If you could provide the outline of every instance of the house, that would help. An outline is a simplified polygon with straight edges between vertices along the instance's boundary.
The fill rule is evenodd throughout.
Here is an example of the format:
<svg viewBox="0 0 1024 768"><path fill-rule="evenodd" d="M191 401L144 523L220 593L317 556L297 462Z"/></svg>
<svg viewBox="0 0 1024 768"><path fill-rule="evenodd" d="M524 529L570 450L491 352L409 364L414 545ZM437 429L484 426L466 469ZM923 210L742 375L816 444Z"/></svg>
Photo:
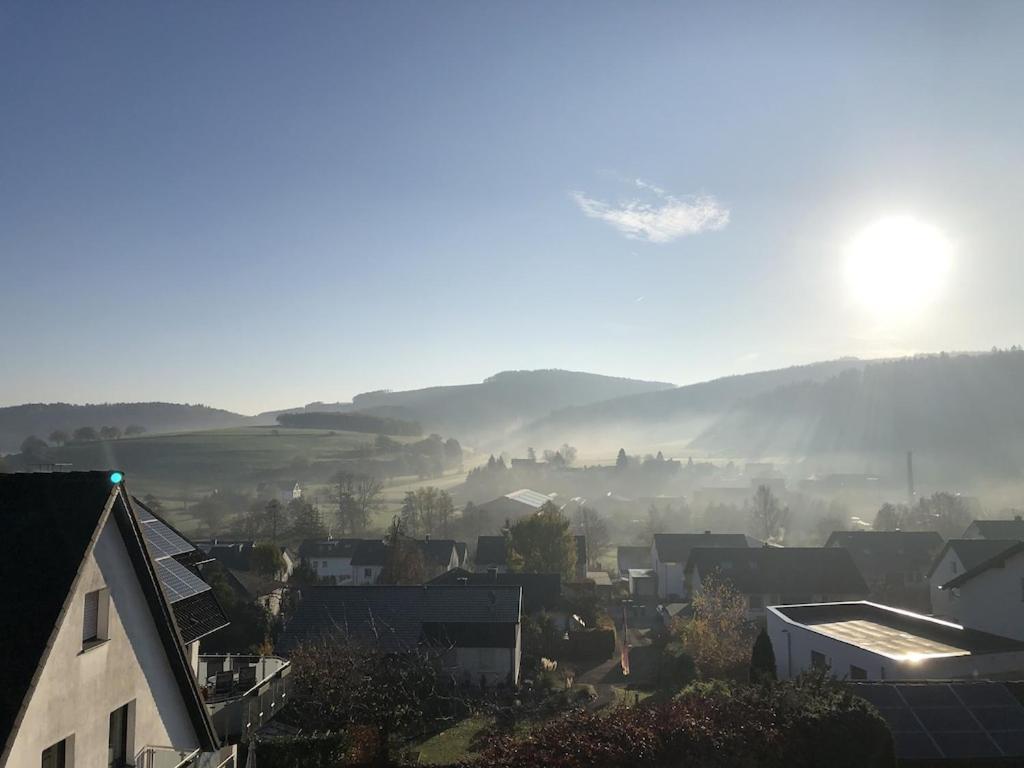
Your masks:
<svg viewBox="0 0 1024 768"><path fill-rule="evenodd" d="M5 586L4 664L0 673L0 767L7 768L38 766L151 765L159 761L176 766L235 765L234 748L220 746L200 693L186 643L204 633L198 623L181 630L189 612L178 613L184 602L198 620L205 601L191 602L188 597L210 589L171 553L186 547L188 543L135 504L123 484L121 472L68 472L0 475L0 526L4 532L5 557L0 558L0 576Z"/></svg>
<svg viewBox="0 0 1024 768"><path fill-rule="evenodd" d="M632 597L639 598L657 598L657 577L655 573L652 569L629 569L627 573L628 587L629 593Z"/></svg>
<svg viewBox="0 0 1024 768"><path fill-rule="evenodd" d="M204 573L206 568L217 567L227 583L241 601L256 603L274 615L280 612L284 596L283 583L287 581L294 568L294 562L286 547L280 547L283 563L278 573L271 575L260 573L253 567L252 559L256 546L255 541L222 541L216 540L212 542L200 542L199 546L212 558L215 565L204 565Z"/></svg>
<svg viewBox="0 0 1024 768"><path fill-rule="evenodd" d="M747 599L749 619L764 617L766 606L772 605L861 599L867 596L868 590L848 551L841 548L800 548L763 546L734 548L694 548L690 553L685 570L686 578L686 593L692 597L699 594L705 581L711 576L727 582Z"/></svg>
<svg viewBox="0 0 1024 768"><path fill-rule="evenodd" d="M776 660L776 670L780 679L792 679L802 672L816 668L828 668L835 677L856 680L967 679L1018 674L1024 667L1024 642L992 634L900 609L864 601L768 607L767 628Z"/></svg>
<svg viewBox="0 0 1024 768"><path fill-rule="evenodd" d="M1024 641L1024 542L1016 542L938 587L941 591L950 593L950 604L958 622L975 629L1002 635Z"/></svg>
<svg viewBox="0 0 1024 768"><path fill-rule="evenodd" d="M358 641L371 643L386 653L403 653L424 646L444 649L444 670L458 680L474 684L484 680L488 685L518 683L520 671L522 589L517 586L426 585L422 586L314 587L304 589L300 603L287 622L277 645L285 654L304 641L341 632Z"/></svg>
<svg viewBox="0 0 1024 768"><path fill-rule="evenodd" d="M350 583L354 585L371 585L377 582L384 568L387 558L387 546L382 540L361 540L355 547L351 560L351 568Z"/></svg>
<svg viewBox="0 0 1024 768"><path fill-rule="evenodd" d="M539 510L545 503L552 501L553 497L530 489L520 489L479 505L477 509L497 520L517 520Z"/></svg>
<svg viewBox="0 0 1024 768"><path fill-rule="evenodd" d="M275 500L286 507L291 501L300 499L302 496L302 489L299 483L294 481L273 481L271 482L262 482L257 485L257 500L264 502L269 502Z"/></svg>
<svg viewBox="0 0 1024 768"><path fill-rule="evenodd" d="M507 553L507 542L505 536L479 536L474 560L476 572L483 572L494 571L500 573L508 572Z"/></svg>
<svg viewBox="0 0 1024 768"><path fill-rule="evenodd" d="M663 598L671 595L679 596L684 594L684 569L692 547L744 547L749 545L748 538L743 534L718 534L706 531L703 533L663 534L655 534L651 549L651 562L657 578L658 596Z"/></svg>
<svg viewBox="0 0 1024 768"><path fill-rule="evenodd" d="M975 539L1024 540L1024 516L1016 515L1013 519L993 520L974 520L965 531L962 538Z"/></svg>
<svg viewBox="0 0 1024 768"><path fill-rule="evenodd" d="M356 549L363 540L354 538L345 539L305 540L300 544L298 554L301 561L306 562L319 578L334 583L344 583L352 580L352 559Z"/></svg>
<svg viewBox="0 0 1024 768"><path fill-rule="evenodd" d="M531 616L541 612L554 613L562 610L561 585L561 575L557 573L499 573L495 572L473 573L463 569L454 569L441 574L427 583L433 585L453 585L484 586L491 585L520 587L522 591L522 612Z"/></svg>
<svg viewBox="0 0 1024 768"><path fill-rule="evenodd" d="M618 570L621 576L625 577L630 569L651 569L652 565L652 552L650 546L619 546L617 549L617 564Z"/></svg>
<svg viewBox="0 0 1024 768"><path fill-rule="evenodd" d="M943 539L936 531L835 531L828 538L825 547L840 547L848 550L868 585L872 599L890 604L926 612L930 610L929 586L927 577L936 556L943 547Z"/></svg>
<svg viewBox="0 0 1024 768"><path fill-rule="evenodd" d="M943 589L943 586L957 577L973 569L1013 546L1019 542L1012 540L988 539L978 539L953 539L948 541L935 559L928 574L931 602L931 610L934 615L956 621L960 620L960 611L959 590Z"/></svg>
<svg viewBox="0 0 1024 768"><path fill-rule="evenodd" d="M420 550L423 560L426 581L448 571L461 567L461 562L458 543L450 539L434 539L428 534L424 540L414 540Z"/></svg>

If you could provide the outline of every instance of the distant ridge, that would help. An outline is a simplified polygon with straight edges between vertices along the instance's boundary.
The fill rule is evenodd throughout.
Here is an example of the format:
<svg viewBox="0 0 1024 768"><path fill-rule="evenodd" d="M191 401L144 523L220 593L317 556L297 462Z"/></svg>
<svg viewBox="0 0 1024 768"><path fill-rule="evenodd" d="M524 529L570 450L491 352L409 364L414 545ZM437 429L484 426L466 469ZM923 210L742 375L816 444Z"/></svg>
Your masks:
<svg viewBox="0 0 1024 768"><path fill-rule="evenodd" d="M421 422L426 431L436 431L471 438L489 437L508 433L555 410L571 406L580 406L614 398L669 389L671 384L556 369L522 371L503 371L475 384L440 386L404 391L379 391L357 395L353 400L355 410L389 417Z"/></svg>
<svg viewBox="0 0 1024 768"><path fill-rule="evenodd" d="M161 402L139 402L135 403L74 404L62 403L39 403L0 407L0 453L17 451L26 436L35 435L45 440L56 429L69 434L79 427L91 427L114 426L123 429L130 425L140 425L150 433L221 428L251 424L253 419L243 415L202 405L180 404Z"/></svg>

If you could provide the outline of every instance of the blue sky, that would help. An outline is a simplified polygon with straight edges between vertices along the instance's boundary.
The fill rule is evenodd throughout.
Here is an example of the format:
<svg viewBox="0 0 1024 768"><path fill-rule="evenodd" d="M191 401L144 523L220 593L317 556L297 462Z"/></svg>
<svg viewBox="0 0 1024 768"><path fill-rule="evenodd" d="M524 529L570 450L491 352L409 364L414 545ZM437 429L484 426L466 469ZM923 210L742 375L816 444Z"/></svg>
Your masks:
<svg viewBox="0 0 1024 768"><path fill-rule="evenodd" d="M721 375L835 357L1007 346L1024 341L1019 213L1024 203L1024 3L637 3L576 2L72 3L7 2L0 6L0 403L165 399L250 411L349 397L358 391L474 381L503 369L557 367L686 383ZM870 221L905 213L940 229L953 246L953 264L941 296L908 319L878 318L851 304L843 272L845 246Z"/></svg>

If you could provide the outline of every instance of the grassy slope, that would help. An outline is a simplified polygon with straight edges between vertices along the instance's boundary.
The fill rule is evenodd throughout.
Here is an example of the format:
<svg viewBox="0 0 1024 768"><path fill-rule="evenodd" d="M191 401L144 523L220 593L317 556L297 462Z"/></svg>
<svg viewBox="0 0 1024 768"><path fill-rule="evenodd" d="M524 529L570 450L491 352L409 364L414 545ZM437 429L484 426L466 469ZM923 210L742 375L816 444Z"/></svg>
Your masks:
<svg viewBox="0 0 1024 768"><path fill-rule="evenodd" d="M53 461L71 464L72 469L119 469L124 470L130 491L140 496L152 493L163 501L175 522L187 532L195 532L198 522L184 513L185 501L194 501L215 489L226 489L252 493L261 480L294 479L299 473L307 495L328 512L329 487L326 483L350 452L375 439L373 434L324 430L263 427L243 427L226 429L143 436L67 446L53 450ZM386 504L373 524L382 529L400 504L405 491L425 484L449 489L465 480L465 472L454 472L436 479L399 478L387 484L384 494ZM296 459L309 463L309 469L291 470ZM400 442L412 442L421 438L394 438ZM467 467L475 463L472 456L467 456ZM311 475L319 477L319 481L305 481Z"/></svg>

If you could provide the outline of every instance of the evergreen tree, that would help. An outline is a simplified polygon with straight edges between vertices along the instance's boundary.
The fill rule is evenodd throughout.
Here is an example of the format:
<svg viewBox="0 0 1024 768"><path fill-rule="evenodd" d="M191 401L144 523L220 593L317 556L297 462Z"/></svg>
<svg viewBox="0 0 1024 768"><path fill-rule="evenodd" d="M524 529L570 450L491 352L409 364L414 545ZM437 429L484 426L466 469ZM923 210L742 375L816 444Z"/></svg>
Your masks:
<svg viewBox="0 0 1024 768"><path fill-rule="evenodd" d="M624 448L620 448L617 456L616 463L616 468L620 470L626 469L629 461Z"/></svg>
<svg viewBox="0 0 1024 768"><path fill-rule="evenodd" d="M777 674L773 646L765 628L762 628L755 641L753 647L750 666L750 683L765 683L777 680Z"/></svg>

